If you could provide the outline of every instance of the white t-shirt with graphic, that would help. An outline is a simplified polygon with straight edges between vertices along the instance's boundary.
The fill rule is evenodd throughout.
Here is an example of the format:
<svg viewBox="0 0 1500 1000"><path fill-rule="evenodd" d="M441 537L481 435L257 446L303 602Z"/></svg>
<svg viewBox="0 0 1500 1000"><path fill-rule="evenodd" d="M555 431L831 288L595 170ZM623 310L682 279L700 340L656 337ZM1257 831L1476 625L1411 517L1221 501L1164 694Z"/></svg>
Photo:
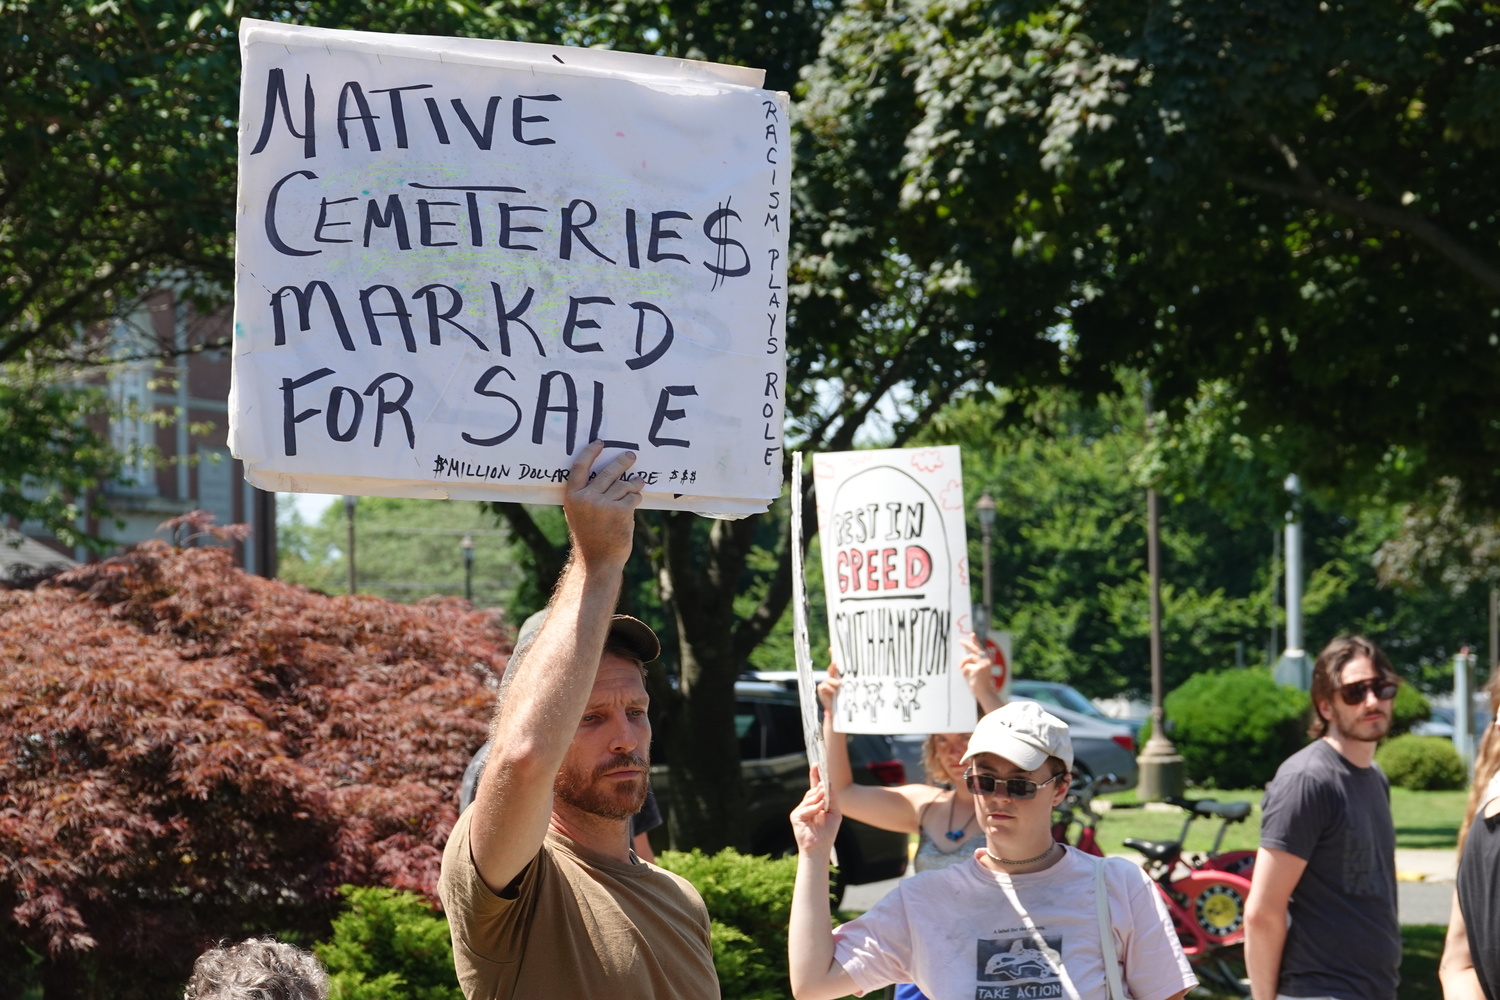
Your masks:
<svg viewBox="0 0 1500 1000"><path fill-rule="evenodd" d="M1015 875L992 872L974 859L945 869L918 874L904 881L866 914L834 930L835 958L855 982L861 995L894 982L915 982L931 1000L1034 1000L1040 998L1094 1000L1108 995L1095 898L1095 858L1070 847L1060 861L1044 871ZM1122 858L1105 861L1105 877L1116 948L1126 994L1134 1000L1163 1000L1197 984L1158 893L1142 869Z"/></svg>

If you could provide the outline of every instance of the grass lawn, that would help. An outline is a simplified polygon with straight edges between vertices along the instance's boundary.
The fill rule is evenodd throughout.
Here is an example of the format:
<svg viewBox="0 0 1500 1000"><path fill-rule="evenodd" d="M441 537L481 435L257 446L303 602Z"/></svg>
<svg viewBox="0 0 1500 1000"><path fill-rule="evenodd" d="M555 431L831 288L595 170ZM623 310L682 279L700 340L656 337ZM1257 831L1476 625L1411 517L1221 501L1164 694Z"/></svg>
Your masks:
<svg viewBox="0 0 1500 1000"><path fill-rule="evenodd" d="M1439 925L1402 927L1403 957L1401 967L1402 981L1398 990L1398 1000L1441 1000L1442 992L1438 980L1438 968L1447 928Z"/></svg>
<svg viewBox="0 0 1500 1000"><path fill-rule="evenodd" d="M1395 787L1391 791L1393 816L1399 848L1455 848L1457 833L1466 805L1467 791L1414 792ZM1100 796L1099 801L1112 803L1096 831L1106 853L1132 853L1121 844L1126 836L1149 840L1177 840L1186 814L1179 809L1142 808L1133 791ZM1221 850L1255 849L1258 845L1260 803L1264 791L1257 789L1220 791L1196 789L1189 792L1188 798L1211 798L1223 802L1249 800L1257 806L1244 822L1229 825ZM1217 833L1221 821L1200 817L1189 828L1186 845L1189 851L1207 851Z"/></svg>
<svg viewBox="0 0 1500 1000"><path fill-rule="evenodd" d="M1417 792L1392 787L1392 807L1396 830L1398 848L1456 848L1458 829L1466 810L1468 790Z"/></svg>

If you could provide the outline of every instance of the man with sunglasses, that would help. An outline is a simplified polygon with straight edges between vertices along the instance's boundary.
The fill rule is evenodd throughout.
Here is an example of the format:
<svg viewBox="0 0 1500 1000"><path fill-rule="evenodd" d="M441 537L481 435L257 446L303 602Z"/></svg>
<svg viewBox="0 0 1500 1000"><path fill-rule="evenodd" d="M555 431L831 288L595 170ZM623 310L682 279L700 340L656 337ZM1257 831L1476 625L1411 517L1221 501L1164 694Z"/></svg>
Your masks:
<svg viewBox="0 0 1500 1000"><path fill-rule="evenodd" d="M1280 998L1339 998L1343 1000L1392 1000L1396 994L1401 953L1394 861L1395 840L1387 779L1373 762L1377 743L1389 730L1398 678L1384 653L1362 636L1343 636L1332 641L1316 658L1310 691L1315 717L1309 730L1314 742L1282 763L1264 798L1261 837L1247 908L1246 958L1254 1000Z"/></svg>

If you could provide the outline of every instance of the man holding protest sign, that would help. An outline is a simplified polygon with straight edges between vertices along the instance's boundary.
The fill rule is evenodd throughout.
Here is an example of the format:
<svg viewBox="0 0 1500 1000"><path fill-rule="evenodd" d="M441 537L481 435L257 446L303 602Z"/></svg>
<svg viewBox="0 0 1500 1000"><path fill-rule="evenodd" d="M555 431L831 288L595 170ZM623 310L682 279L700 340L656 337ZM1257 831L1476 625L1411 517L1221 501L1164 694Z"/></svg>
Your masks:
<svg viewBox="0 0 1500 1000"><path fill-rule="evenodd" d="M643 665L660 653L658 641L647 625L613 613L629 553L642 482L626 478L635 456L625 452L590 476L604 445L596 441L582 451L567 480L563 503L573 548L543 624L520 643L507 670L492 728L493 749L471 807L458 819L445 850L439 888L451 926L457 972L467 998L606 996L623 1000L699 1000L720 995L709 943L709 919L702 900L686 880L639 860L630 849L630 817L639 810L646 793L650 738Z"/></svg>

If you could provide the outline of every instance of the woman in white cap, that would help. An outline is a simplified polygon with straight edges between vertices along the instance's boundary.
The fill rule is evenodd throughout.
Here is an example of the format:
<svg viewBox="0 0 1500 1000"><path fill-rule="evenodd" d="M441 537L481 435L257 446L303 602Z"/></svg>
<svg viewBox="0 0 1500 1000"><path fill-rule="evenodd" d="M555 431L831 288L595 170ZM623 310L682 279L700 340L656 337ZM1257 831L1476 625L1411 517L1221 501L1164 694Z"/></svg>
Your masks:
<svg viewBox="0 0 1500 1000"><path fill-rule="evenodd" d="M789 935L791 982L796 1000L823 1000L872 991L894 982L914 982L933 1000L995 1000L1023 996L1149 1000L1178 1000L1197 984L1155 888L1140 868L1123 859L1099 859L1051 840L1051 812L1066 793L1073 756L1067 725L1032 702L1011 703L981 719L969 741L963 777L986 841L965 863L906 879L862 917L831 930L827 880L830 851L841 818L836 802L827 804L817 779L791 817L800 853Z"/></svg>
<svg viewBox="0 0 1500 1000"><path fill-rule="evenodd" d="M985 843L985 836L977 819L974 800L964 783L962 759L968 748L969 732L929 734L922 746L922 762L929 782L892 786L855 784L845 736L834 731L834 699L842 684L836 664L830 664L826 679L816 687L822 708L829 790L845 816L878 828L918 836L912 866L918 873L969 861L976 849ZM966 654L959 666L984 715L1001 705L992 677L992 662L972 634L964 639ZM894 1000L928 1000L914 984L904 982L895 984Z"/></svg>

